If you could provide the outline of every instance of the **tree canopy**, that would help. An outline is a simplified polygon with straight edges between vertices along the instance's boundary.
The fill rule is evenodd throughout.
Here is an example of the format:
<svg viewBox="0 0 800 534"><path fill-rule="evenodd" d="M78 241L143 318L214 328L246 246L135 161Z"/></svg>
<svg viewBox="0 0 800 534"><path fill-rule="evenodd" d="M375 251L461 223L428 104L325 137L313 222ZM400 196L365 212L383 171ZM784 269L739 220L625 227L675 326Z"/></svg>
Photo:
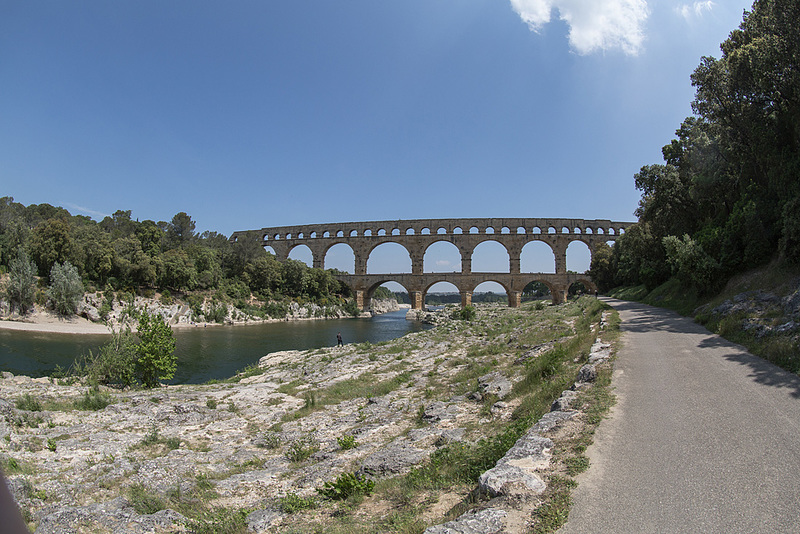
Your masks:
<svg viewBox="0 0 800 534"><path fill-rule="evenodd" d="M186 212L178 212L169 222L132 219L130 210L120 210L98 222L83 216L73 216L67 210L46 204L25 206L3 196L0 200L0 272L14 272L14 286L9 288L14 294L14 305L27 309L31 304L32 286L25 270L33 264L36 273L50 284L53 273L62 273L65 265L73 265L77 278L84 286L138 293L149 288L176 292L206 291L222 299L248 299L252 296L261 300L292 298L329 303L340 303L351 295L347 286L337 281L331 272L311 268L299 261L279 262L263 248L258 237L240 239L233 243L217 232L196 233L196 222ZM15 260L23 255L30 258L24 266Z"/></svg>
<svg viewBox="0 0 800 534"><path fill-rule="evenodd" d="M778 253L788 261L800 264L800 82L800 4L795 0L757 0L742 22L721 45L721 58L703 57L690 79L697 92L691 106L695 115L684 120L676 132L676 138L662 149L665 163L643 166L633 179L642 196L636 214L640 222L617 241L611 259L604 255L593 260L592 271L605 277L597 281L602 286L643 283L653 288L673 275L702 292L712 291L731 275L769 261Z"/></svg>

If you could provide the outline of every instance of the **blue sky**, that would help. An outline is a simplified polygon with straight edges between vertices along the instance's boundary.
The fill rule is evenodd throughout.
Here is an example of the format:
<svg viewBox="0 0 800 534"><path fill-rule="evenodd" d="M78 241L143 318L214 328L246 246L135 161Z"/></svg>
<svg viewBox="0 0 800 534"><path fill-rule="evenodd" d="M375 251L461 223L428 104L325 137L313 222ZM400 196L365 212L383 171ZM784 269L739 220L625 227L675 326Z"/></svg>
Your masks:
<svg viewBox="0 0 800 534"><path fill-rule="evenodd" d="M642 165L661 162L661 150L690 111L693 90L688 77L704 55L719 56L719 44L740 23L747 1L543 0L265 1L4 1L0 5L0 193L24 204L48 203L99 219L121 208L137 219L167 220L182 210L193 217L199 230L232 231L282 225L361 220L463 217L552 217L631 220L639 198L632 177Z"/></svg>

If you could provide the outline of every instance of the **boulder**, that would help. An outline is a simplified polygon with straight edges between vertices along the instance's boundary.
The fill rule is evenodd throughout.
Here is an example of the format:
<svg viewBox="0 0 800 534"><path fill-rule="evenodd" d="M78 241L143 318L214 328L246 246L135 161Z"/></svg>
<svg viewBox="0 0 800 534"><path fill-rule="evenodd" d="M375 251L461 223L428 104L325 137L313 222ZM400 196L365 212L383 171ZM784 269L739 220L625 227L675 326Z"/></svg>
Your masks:
<svg viewBox="0 0 800 534"><path fill-rule="evenodd" d="M367 475L378 478L390 475L402 474L410 470L410 468L422 462L428 455L424 450L402 443L396 443L384 449L379 450L368 457L364 461L358 472L363 475Z"/></svg>
<svg viewBox="0 0 800 534"><path fill-rule="evenodd" d="M505 520L508 514L503 510L491 508L483 510L467 512L455 520L443 524L430 527L425 530L423 534L499 534L505 531Z"/></svg>
<svg viewBox="0 0 800 534"><path fill-rule="evenodd" d="M493 372L479 378L478 386L480 391L485 395L495 395L498 399L502 399L510 393L513 385L505 376L498 372Z"/></svg>
<svg viewBox="0 0 800 534"><path fill-rule="evenodd" d="M511 464L500 463L493 468L483 473L479 478L479 487L482 492L493 498L500 496L514 496L534 494L540 494L546 489L546 485L537 474Z"/></svg>
<svg viewBox="0 0 800 534"><path fill-rule="evenodd" d="M582 366L578 373L577 382L580 383L585 383L594 382L597 377L597 371L595 365L591 364L587 364Z"/></svg>

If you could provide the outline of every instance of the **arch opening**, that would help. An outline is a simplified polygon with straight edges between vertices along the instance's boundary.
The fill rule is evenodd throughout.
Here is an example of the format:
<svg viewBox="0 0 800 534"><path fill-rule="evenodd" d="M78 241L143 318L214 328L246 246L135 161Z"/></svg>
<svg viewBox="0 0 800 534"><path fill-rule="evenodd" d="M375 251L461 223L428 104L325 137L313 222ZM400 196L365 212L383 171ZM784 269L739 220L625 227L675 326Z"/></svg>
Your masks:
<svg viewBox="0 0 800 534"><path fill-rule="evenodd" d="M304 263L309 267L313 267L313 253L310 248L306 245L301 245L296 246L292 248L288 255L288 259L298 260Z"/></svg>
<svg viewBox="0 0 800 534"><path fill-rule="evenodd" d="M459 289L453 284L449 282L440 281L432 284L425 290L425 297L424 301L425 305L433 305L433 306L449 304L457 304L461 302L461 297Z"/></svg>
<svg viewBox="0 0 800 534"><path fill-rule="evenodd" d="M389 242L380 244L371 250L367 262L367 274L373 274L392 273L397 274L412 273L411 257L406 248L397 243Z"/></svg>
<svg viewBox="0 0 800 534"><path fill-rule="evenodd" d="M576 241L571 242L568 246L566 252L566 268L568 272L584 273L589 269L591 261L591 252L588 245L582 241Z"/></svg>
<svg viewBox="0 0 800 534"><path fill-rule="evenodd" d="M355 255L353 249L347 244L341 243L330 246L325 253L323 264L326 269L334 269L351 274L355 274Z"/></svg>
<svg viewBox="0 0 800 534"><path fill-rule="evenodd" d="M555 255L551 247L546 243L542 241L531 241L524 246L521 252L520 259L520 272L525 273L555 273Z"/></svg>
<svg viewBox="0 0 800 534"><path fill-rule="evenodd" d="M506 273L510 272L510 257L506 248L500 243L493 240L484 241L477 245L473 251L472 256L472 272L497 272Z"/></svg>
<svg viewBox="0 0 800 534"><path fill-rule="evenodd" d="M440 272L461 272L461 255L459 249L452 243L445 241L438 241L428 246L423 257L423 272L427 273Z"/></svg>

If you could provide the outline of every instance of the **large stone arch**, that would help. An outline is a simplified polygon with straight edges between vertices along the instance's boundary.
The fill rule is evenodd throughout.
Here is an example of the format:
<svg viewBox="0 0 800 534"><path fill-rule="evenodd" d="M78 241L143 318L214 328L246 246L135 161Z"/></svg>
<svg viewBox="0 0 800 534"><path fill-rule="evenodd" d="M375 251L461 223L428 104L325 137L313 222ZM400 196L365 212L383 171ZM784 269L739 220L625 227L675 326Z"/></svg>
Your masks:
<svg viewBox="0 0 800 534"><path fill-rule="evenodd" d="M592 251L591 246L582 239L576 239L569 242L565 250L566 258L566 269L571 272L582 273L587 271L591 265Z"/></svg>
<svg viewBox="0 0 800 534"><path fill-rule="evenodd" d="M322 265L326 268L335 268L339 270L353 274L356 272L357 258L356 252L350 244L345 242L335 242L329 246L325 247L322 253ZM329 253L335 249L344 250L342 247L346 247L350 254L343 253L341 257L329 257ZM347 257L345 266L344 259L345 254ZM352 255L352 263L351 265L350 258ZM333 254L337 254L335 250Z"/></svg>
<svg viewBox="0 0 800 534"><path fill-rule="evenodd" d="M462 256L461 251L455 244L448 240L444 239L440 239L428 244L425 248L423 254L423 272L429 273L440 272L461 272L462 268ZM436 259L429 257L429 252L436 252L431 249L438 249L446 248L449 253L454 252L458 258L457 264L453 264L453 269L448 270L445 266L440 269L429 268L429 260L434 261ZM445 254L444 259L449 261Z"/></svg>
<svg viewBox="0 0 800 534"><path fill-rule="evenodd" d="M520 271L523 273L556 273L556 252L551 244L545 240L534 239L525 243L521 250L520 257Z"/></svg>
<svg viewBox="0 0 800 534"><path fill-rule="evenodd" d="M471 251L470 260L471 268L472 272L495 272L506 273L511 271L511 256L508 247L498 239L494 238L496 236L492 234L484 235L484 238L478 239ZM476 263L476 252L480 252L479 249L488 247L492 247L496 248L494 244L499 245L505 254L505 270L485 270L481 267L486 264L485 260L479 256L477 266ZM498 259L497 264L501 263Z"/></svg>
<svg viewBox="0 0 800 534"><path fill-rule="evenodd" d="M370 261L378 259L373 255L375 251L383 247L385 249L390 248L394 248L399 251L396 247L400 247L408 257L408 270L397 270L391 271L391 274L410 273L412 272L413 266L411 252L409 249L397 240L385 240L369 248L366 254L365 262L366 272L370 272Z"/></svg>
<svg viewBox="0 0 800 534"><path fill-rule="evenodd" d="M526 287L531 283L536 282L544 284L550 291L550 295L555 295L558 288L549 280L543 277L536 276L537 273L530 273L530 276L523 277L522 286L522 290ZM523 274L529 274L528 272Z"/></svg>
<svg viewBox="0 0 800 534"><path fill-rule="evenodd" d="M301 261L310 267L314 267L314 253L310 246L304 243L299 243L293 245L288 248L287 258Z"/></svg>

